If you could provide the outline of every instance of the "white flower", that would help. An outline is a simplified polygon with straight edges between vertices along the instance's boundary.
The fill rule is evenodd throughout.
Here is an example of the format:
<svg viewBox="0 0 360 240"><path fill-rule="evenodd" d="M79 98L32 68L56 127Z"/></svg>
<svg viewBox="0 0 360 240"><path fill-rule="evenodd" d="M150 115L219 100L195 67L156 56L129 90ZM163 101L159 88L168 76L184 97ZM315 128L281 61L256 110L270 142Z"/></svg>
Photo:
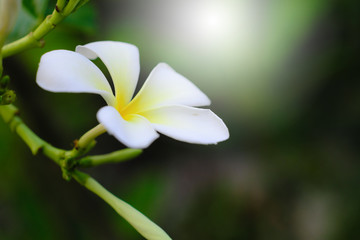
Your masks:
<svg viewBox="0 0 360 240"><path fill-rule="evenodd" d="M44 89L53 92L78 92L95 93L101 95L108 105L100 109L97 114L97 118L107 131L128 147L135 148L146 148L159 136L158 132L181 141L199 144L213 144L228 139L229 133L227 128L221 119L208 109L194 108L201 106L206 106L210 104L208 97L186 78L174 71L171 67L164 63L158 64L152 71L138 94L132 99L138 79L140 69L138 48L133 45L120 42L102 41L87 44L83 46L77 46L76 52L64 50L57 50L47 53L42 56L37 74L37 84ZM114 94L109 83L101 71L90 60L95 60L98 56L106 66L111 76L114 86Z"/></svg>

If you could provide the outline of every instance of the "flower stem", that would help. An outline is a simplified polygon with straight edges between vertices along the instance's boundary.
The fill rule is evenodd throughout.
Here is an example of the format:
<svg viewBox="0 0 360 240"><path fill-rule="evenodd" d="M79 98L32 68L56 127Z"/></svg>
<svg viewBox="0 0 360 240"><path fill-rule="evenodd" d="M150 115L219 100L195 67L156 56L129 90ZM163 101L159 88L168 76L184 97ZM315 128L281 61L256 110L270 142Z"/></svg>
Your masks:
<svg viewBox="0 0 360 240"><path fill-rule="evenodd" d="M82 185L92 192L97 195L110 205L114 210L126 220L144 237L149 240L171 240L171 238L158 226L137 210L108 191L100 184L97 181L86 174L76 170L72 172L72 177Z"/></svg>
<svg viewBox="0 0 360 240"><path fill-rule="evenodd" d="M84 148L89 145L92 141L100 135L106 132L106 130L103 125L100 124L95 127L91 129L87 132L80 138L76 144L76 148Z"/></svg>
<svg viewBox="0 0 360 240"><path fill-rule="evenodd" d="M17 133L29 147L31 151L34 155L43 147L44 143L45 142L36 135L24 124L20 118L16 116L18 114L18 110L15 106L11 105L6 105L4 106L0 106L0 114L5 121L10 127L13 131Z"/></svg>
<svg viewBox="0 0 360 240"><path fill-rule="evenodd" d="M92 167L104 164L111 163L116 163L126 161L132 159L136 157L142 153L142 149L131 149L127 148L129 149L124 149L113 152L108 154L93 156L87 156L79 160L78 165L81 167Z"/></svg>
<svg viewBox="0 0 360 240"><path fill-rule="evenodd" d="M3 63L2 58L2 51L1 46L2 46L0 41L0 81L2 76L3 70L3 64L2 61Z"/></svg>
<svg viewBox="0 0 360 240"><path fill-rule="evenodd" d="M56 163L60 166L60 161L64 155L66 151L61 149L56 148L51 145L42 139L38 136L28 127L25 124L19 116L18 118L18 110L15 106L10 104L11 105L0 106L0 115L3 119L10 127L12 131L16 132L19 137L28 145L33 155L36 155L41 149L44 154L50 158Z"/></svg>
<svg viewBox="0 0 360 240"><path fill-rule="evenodd" d="M0 106L0 117L9 125L11 129L19 135L29 147L33 154L37 154L41 149L44 155L50 158L62 168L64 179L69 180L73 177L76 181L101 198L107 203L120 215L126 220L144 237L149 240L171 240L171 238L158 226L137 210L108 191L94 179L88 175L73 168L64 168L64 161L68 160L66 155L72 152L56 148L40 138L29 128L24 124L20 117L17 116L19 110L11 104L10 105ZM115 158L121 156L132 157L141 153L141 150L129 149L122 152L118 151L111 154L90 158L90 165L96 166L100 163L113 161ZM98 125L87 133L80 139L82 144L92 142L96 136L102 133L104 129L102 125ZM89 146L85 145L85 149Z"/></svg>

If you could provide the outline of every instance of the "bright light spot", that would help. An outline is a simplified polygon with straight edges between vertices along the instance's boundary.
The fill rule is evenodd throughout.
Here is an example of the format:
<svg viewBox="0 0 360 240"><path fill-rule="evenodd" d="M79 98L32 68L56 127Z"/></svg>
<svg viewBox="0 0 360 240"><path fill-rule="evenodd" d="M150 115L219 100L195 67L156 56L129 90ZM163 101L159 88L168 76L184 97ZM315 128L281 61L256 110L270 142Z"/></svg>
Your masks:
<svg viewBox="0 0 360 240"><path fill-rule="evenodd" d="M187 36L189 41L193 44L200 45L204 47L209 46L223 44L227 39L231 39L236 31L237 17L228 1L207 1L200 4L196 1L186 3L187 7L182 14L182 16L186 16L186 21L180 21L180 24L184 24L182 28Z"/></svg>
<svg viewBox="0 0 360 240"><path fill-rule="evenodd" d="M267 42L264 33L270 30L263 27L268 25L263 21L267 16L269 5L274 0L183 0L179 1L157 0L148 2L143 7L143 11L140 15L145 16L144 20L146 28L153 35L158 48L153 50L151 56L157 56L160 60L165 59L169 62L180 65L182 63L194 66L193 79L201 79L207 83L212 82L211 87L220 89L226 86L230 92L234 90L233 86L239 84L244 81L248 82L249 74L261 72L258 62L262 59L263 45ZM231 82L231 84L224 84L224 81Z"/></svg>
<svg viewBox="0 0 360 240"><path fill-rule="evenodd" d="M259 17L258 12L254 14L254 7L255 3L251 0L186 0L178 1L176 5L171 1L162 0L164 4L162 6L163 11L167 15L158 17L159 21L156 25L161 29L166 32L168 37L174 39L184 46L187 46L196 50L201 50L205 52L214 51L220 52L218 48L238 48L243 46L247 52L248 47L252 42L256 22Z"/></svg>
<svg viewBox="0 0 360 240"><path fill-rule="evenodd" d="M236 23L232 22L235 21L234 17L229 10L224 6L206 5L201 8L193 12L193 16L191 18L190 25L193 21L193 28L197 30L198 35L204 38L217 38L226 35L230 34L231 27ZM192 28L191 24L189 27Z"/></svg>

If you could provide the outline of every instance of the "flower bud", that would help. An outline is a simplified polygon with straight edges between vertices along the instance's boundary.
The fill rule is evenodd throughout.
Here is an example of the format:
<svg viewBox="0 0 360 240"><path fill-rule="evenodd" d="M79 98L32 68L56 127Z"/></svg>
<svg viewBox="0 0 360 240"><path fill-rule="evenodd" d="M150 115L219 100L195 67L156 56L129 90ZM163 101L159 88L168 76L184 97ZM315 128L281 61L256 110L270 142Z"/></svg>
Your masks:
<svg viewBox="0 0 360 240"><path fill-rule="evenodd" d="M0 96L0 105L7 105L13 103L16 99L16 95L14 91L12 90L7 90L5 93Z"/></svg>
<svg viewBox="0 0 360 240"><path fill-rule="evenodd" d="M8 75L1 77L0 75L0 94L2 94L1 91L5 91L7 89L10 79Z"/></svg>

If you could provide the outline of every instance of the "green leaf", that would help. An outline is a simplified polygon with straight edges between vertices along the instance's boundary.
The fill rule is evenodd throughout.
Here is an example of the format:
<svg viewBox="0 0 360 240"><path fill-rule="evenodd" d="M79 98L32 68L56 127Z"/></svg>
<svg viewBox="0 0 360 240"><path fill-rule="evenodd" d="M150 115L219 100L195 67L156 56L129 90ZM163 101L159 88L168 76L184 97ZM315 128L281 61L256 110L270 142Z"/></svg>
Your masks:
<svg viewBox="0 0 360 240"><path fill-rule="evenodd" d="M44 17L45 11L48 4L49 0L27 0L23 1L23 8L27 10L30 15L35 18L37 19L42 18Z"/></svg>
<svg viewBox="0 0 360 240"><path fill-rule="evenodd" d="M36 18L27 10L25 8L23 4L23 6L18 13L18 17L17 19L14 27L10 33L6 40L6 42L11 42L20 38L24 36L30 32L37 24L38 22ZM26 2L28 1L23 1Z"/></svg>
<svg viewBox="0 0 360 240"><path fill-rule="evenodd" d="M37 16L35 8L34 1L30 0L26 1L23 1L23 5L24 9L26 9L32 16L36 18Z"/></svg>
<svg viewBox="0 0 360 240"><path fill-rule="evenodd" d="M72 14L64 20L64 25L66 24L67 26L72 28L77 31L80 31L86 34L94 34L96 31L97 26L96 23L96 16L97 18L96 10L94 6L90 4L85 4L80 8L73 14Z"/></svg>

